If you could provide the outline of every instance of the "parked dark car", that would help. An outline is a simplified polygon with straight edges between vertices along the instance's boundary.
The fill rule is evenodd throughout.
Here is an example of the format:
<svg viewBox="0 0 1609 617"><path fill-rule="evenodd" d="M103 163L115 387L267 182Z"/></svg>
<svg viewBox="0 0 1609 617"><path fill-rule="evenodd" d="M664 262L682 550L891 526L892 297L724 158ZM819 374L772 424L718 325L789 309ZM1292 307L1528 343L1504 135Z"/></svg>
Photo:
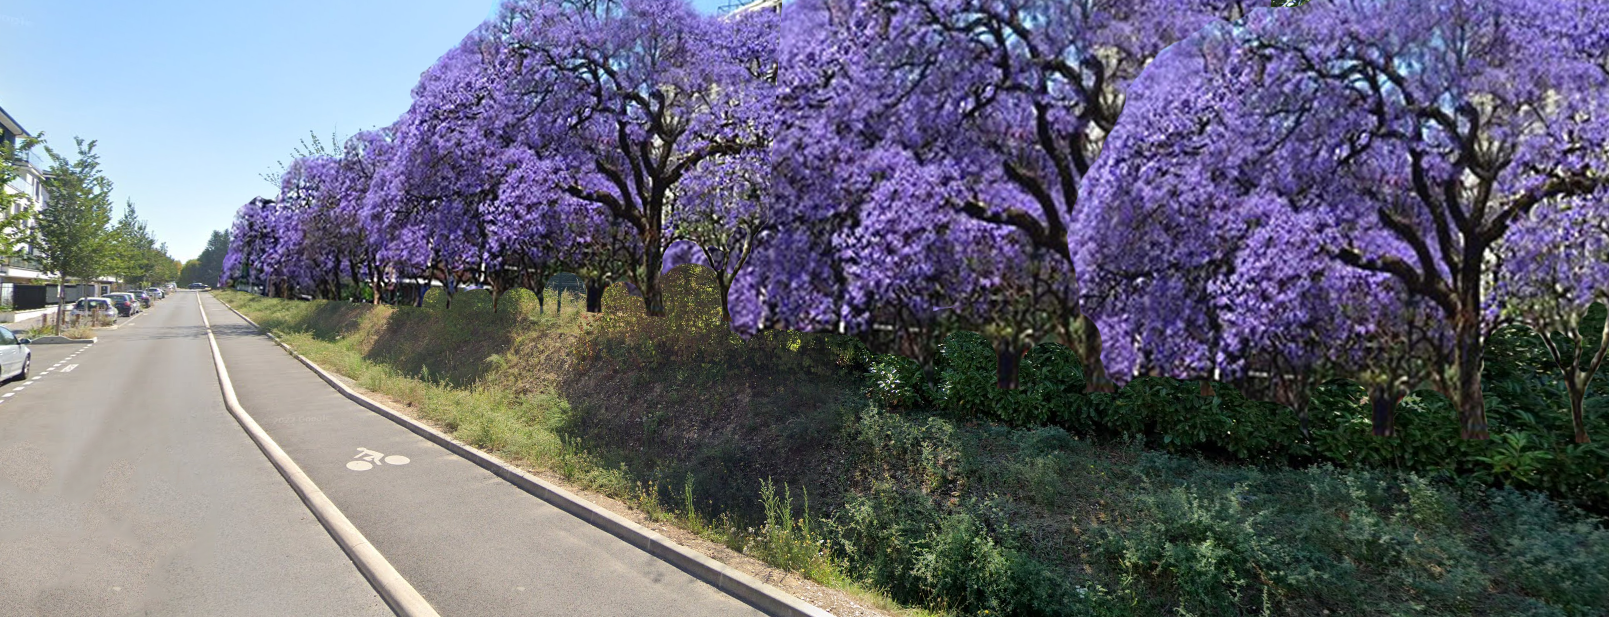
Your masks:
<svg viewBox="0 0 1609 617"><path fill-rule="evenodd" d="M152 297L146 292L142 290L131 290L123 293L127 293L135 297L141 304L142 308L149 308L152 303Z"/></svg>
<svg viewBox="0 0 1609 617"><path fill-rule="evenodd" d="M129 317L139 311L139 302L135 297L127 293L113 293L105 296L112 301L113 307L117 310L119 317Z"/></svg>

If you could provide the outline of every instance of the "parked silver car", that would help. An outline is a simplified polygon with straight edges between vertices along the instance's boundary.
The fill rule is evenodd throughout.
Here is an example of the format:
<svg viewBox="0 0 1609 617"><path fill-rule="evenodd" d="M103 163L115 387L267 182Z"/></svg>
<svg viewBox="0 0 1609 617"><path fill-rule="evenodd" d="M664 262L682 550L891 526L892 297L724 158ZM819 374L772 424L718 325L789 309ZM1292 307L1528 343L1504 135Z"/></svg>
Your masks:
<svg viewBox="0 0 1609 617"><path fill-rule="evenodd" d="M78 300L74 305L69 314L69 320L76 321L82 319L92 319L96 317L103 318L112 322L118 317L118 313L111 299L103 297L91 297Z"/></svg>

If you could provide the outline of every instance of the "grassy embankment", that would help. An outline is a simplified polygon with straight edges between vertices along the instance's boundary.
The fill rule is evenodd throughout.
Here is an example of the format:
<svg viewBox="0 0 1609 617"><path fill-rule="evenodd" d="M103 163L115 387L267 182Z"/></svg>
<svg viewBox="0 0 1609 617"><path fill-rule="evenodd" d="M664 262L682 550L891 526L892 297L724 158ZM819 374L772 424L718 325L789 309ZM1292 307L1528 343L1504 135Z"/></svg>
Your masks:
<svg viewBox="0 0 1609 617"><path fill-rule="evenodd" d="M544 313L529 293L509 294L494 313L485 292L461 294L449 309L435 296L422 309L272 300L228 292L218 294L315 361L399 402L477 447L633 504L654 517L840 589L870 588L910 605L956 615L1410 615L1601 615L1609 611L1609 535L1599 521L1537 495L1455 486L1397 472L1232 465L1147 450L1135 443L1081 437L1054 426L1014 428L935 412L890 412L866 400L868 354L851 342L831 337L775 332L741 342L719 325L710 286L681 271L668 282L669 318L642 319L640 301L612 288L603 315L584 315L572 297L557 314L551 294Z"/></svg>

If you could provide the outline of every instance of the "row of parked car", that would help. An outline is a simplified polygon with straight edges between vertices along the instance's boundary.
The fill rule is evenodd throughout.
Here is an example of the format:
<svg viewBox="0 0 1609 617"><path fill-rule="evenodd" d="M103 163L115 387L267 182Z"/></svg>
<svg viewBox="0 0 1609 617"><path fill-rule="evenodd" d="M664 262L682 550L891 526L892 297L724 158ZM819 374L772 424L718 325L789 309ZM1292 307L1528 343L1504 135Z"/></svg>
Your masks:
<svg viewBox="0 0 1609 617"><path fill-rule="evenodd" d="M119 317L130 317L151 306L154 301L161 299L173 291L174 286L170 284L163 287L154 287L107 294L103 297L82 298L76 302L70 314L71 318L75 320L83 318L103 318L114 320Z"/></svg>

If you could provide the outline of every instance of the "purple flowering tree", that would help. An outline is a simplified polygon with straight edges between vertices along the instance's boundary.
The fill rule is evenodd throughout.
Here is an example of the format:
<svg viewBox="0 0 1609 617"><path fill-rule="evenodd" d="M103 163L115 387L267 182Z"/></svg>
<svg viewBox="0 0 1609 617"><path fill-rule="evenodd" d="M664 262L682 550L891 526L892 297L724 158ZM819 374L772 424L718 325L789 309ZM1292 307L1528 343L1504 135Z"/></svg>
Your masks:
<svg viewBox="0 0 1609 617"><path fill-rule="evenodd" d="M608 232L591 237L594 256L610 262L625 250L625 272L595 264L590 275L619 274L642 291L648 315L664 315L660 278L665 249L677 239L671 220L685 178L700 164L762 147L750 114L730 112L744 107L741 97L753 89L741 86L750 79L748 47L720 43L729 30L712 18L700 15L684 0L605 0L599 1L517 0L506 2L486 32L497 41L495 64L501 103L508 113L522 115L522 145L548 160L557 180L549 202L566 211L565 218L584 220L600 212L635 237L629 243Z"/></svg>
<svg viewBox="0 0 1609 617"><path fill-rule="evenodd" d="M1503 238L1496 251L1499 257L1492 290L1494 308L1536 331L1561 374L1566 387L1577 443L1589 443L1583 408L1586 389L1609 353L1609 319L1597 337L1597 350L1586 356L1590 342L1582 333L1583 320L1595 304L1609 307L1609 200L1601 196L1595 199L1556 200L1538 206L1526 217L1515 222L1512 230Z"/></svg>
<svg viewBox="0 0 1609 617"><path fill-rule="evenodd" d="M996 339L1001 356L1001 387L1010 387L1015 358L1032 342L1053 333L1084 357L1092 390L1110 389L1099 357L1100 337L1079 309L1069 225L1078 204L1078 188L1122 112L1127 85L1158 52L1210 22L1242 13L1240 2L1200 0L1172 4L1140 0L1106 0L1086 3L1039 0L801 0L787 9L779 106L787 118L777 140L779 227L802 226L778 234L777 243L791 248L767 253L767 305L773 310L807 311L782 317L797 324L834 324L843 331L888 312L919 312L921 321L949 320L980 325ZM960 258L932 262L932 254L954 251ZM914 301L896 289L918 291ZM800 247L814 254L802 260Z"/></svg>
<svg viewBox="0 0 1609 617"><path fill-rule="evenodd" d="M732 287L749 263L761 233L769 219L767 211L772 200L770 142L777 123L775 100L778 67L779 15L776 9L749 10L719 21L714 42L725 60L746 70L719 84L726 105L711 112L708 122L726 126L736 141L750 145L738 153L708 158L688 170L675 196L676 203L667 220L688 249L687 262L703 264L712 270L723 301L722 320L731 323ZM668 271L678 259L669 252L663 270Z"/></svg>
<svg viewBox="0 0 1609 617"><path fill-rule="evenodd" d="M482 280L488 266L486 216L482 208L495 199L500 170L493 164L501 149L495 134L500 127L491 102L490 79L483 61L480 38L473 33L423 74L413 93L413 104L396 125L396 148L385 172L395 184L395 198L379 204L390 209L384 215L391 237L424 244L414 250L425 259L422 270L427 278L441 282L449 301L461 284Z"/></svg>
<svg viewBox="0 0 1609 617"><path fill-rule="evenodd" d="M1309 249L1314 240L1334 235L1336 222L1321 210L1293 211L1286 197L1257 183L1265 172L1254 165L1262 154L1236 141L1238 128L1213 122L1230 109L1234 93L1217 91L1204 63L1215 51L1203 47L1222 32L1208 32L1174 46L1156 59L1130 89L1126 118L1106 140L1106 155L1091 170L1082 187L1083 204L1072 227L1083 305L1103 334L1106 365L1117 382L1142 374L1228 382L1250 395L1288 405L1304 417L1307 386L1340 375L1363 382L1380 405L1379 433L1391 432L1392 404L1424 378L1422 363L1414 360L1439 333L1426 308L1386 275L1356 270ZM1243 169L1232 162L1249 157Z"/></svg>
<svg viewBox="0 0 1609 617"><path fill-rule="evenodd" d="M392 146L391 137L387 129L359 132L348 139L341 153L335 185L336 199L336 215L346 227L348 259L354 285L365 283L370 284L375 304L380 303L384 272L380 257L386 238L369 224L369 195L377 171L384 166Z"/></svg>
<svg viewBox="0 0 1609 617"><path fill-rule="evenodd" d="M300 254L302 232L299 219L292 210L282 207L277 201L256 197L238 211L232 231L230 248L226 255L219 285L228 285L235 281L244 281L249 284L262 286L265 294L275 297L289 297L298 287L307 285L305 258Z"/></svg>
<svg viewBox="0 0 1609 617"><path fill-rule="evenodd" d="M281 176L281 188L278 203L285 217L294 217L298 231L296 246L287 248L292 252L287 258L297 259L315 296L327 299L339 299L344 275L349 275L354 284L360 281L352 249L360 246L355 235L355 221L347 219L339 206L340 159L326 156L313 156L295 160Z"/></svg>
<svg viewBox="0 0 1609 617"><path fill-rule="evenodd" d="M1136 101L1113 136L1084 193L1106 216L1080 220L1081 234L1096 234L1114 219L1154 244L1124 257L1115 243L1088 253L1086 267L1135 272L1154 251L1162 268L1174 261L1224 272L1223 255L1247 254L1234 244L1248 230L1281 234L1261 259L1308 282L1246 279L1241 285L1279 290L1328 289L1331 306L1369 308L1325 314L1313 295L1295 296L1296 302L1252 307L1237 328L1248 332L1275 331L1274 322L1258 323L1278 313L1312 321L1317 339L1278 356L1304 358L1297 367L1331 365L1350 371L1391 365L1396 388L1413 386L1421 375L1458 408L1463 438L1488 437L1480 384L1483 343L1495 323L1483 301L1494 246L1541 202L1600 194L1604 185L1609 92L1609 23L1600 5L1580 0L1419 1L1315 0L1300 8L1255 10L1241 27L1210 29L1179 54L1195 54L1130 91ZM1189 333L1213 333L1212 301L1186 301L1193 292L1164 275L1100 309L1097 321L1126 322L1133 339L1155 351L1158 336L1143 330L1178 326ZM1166 352L1177 361L1169 370L1198 374L1230 355L1255 356L1245 347L1217 354L1202 334L1186 353ZM1150 198L1176 193L1203 207L1193 225L1149 221ZM1155 135L1198 134L1174 148ZM1335 279L1364 276L1359 285Z"/></svg>

